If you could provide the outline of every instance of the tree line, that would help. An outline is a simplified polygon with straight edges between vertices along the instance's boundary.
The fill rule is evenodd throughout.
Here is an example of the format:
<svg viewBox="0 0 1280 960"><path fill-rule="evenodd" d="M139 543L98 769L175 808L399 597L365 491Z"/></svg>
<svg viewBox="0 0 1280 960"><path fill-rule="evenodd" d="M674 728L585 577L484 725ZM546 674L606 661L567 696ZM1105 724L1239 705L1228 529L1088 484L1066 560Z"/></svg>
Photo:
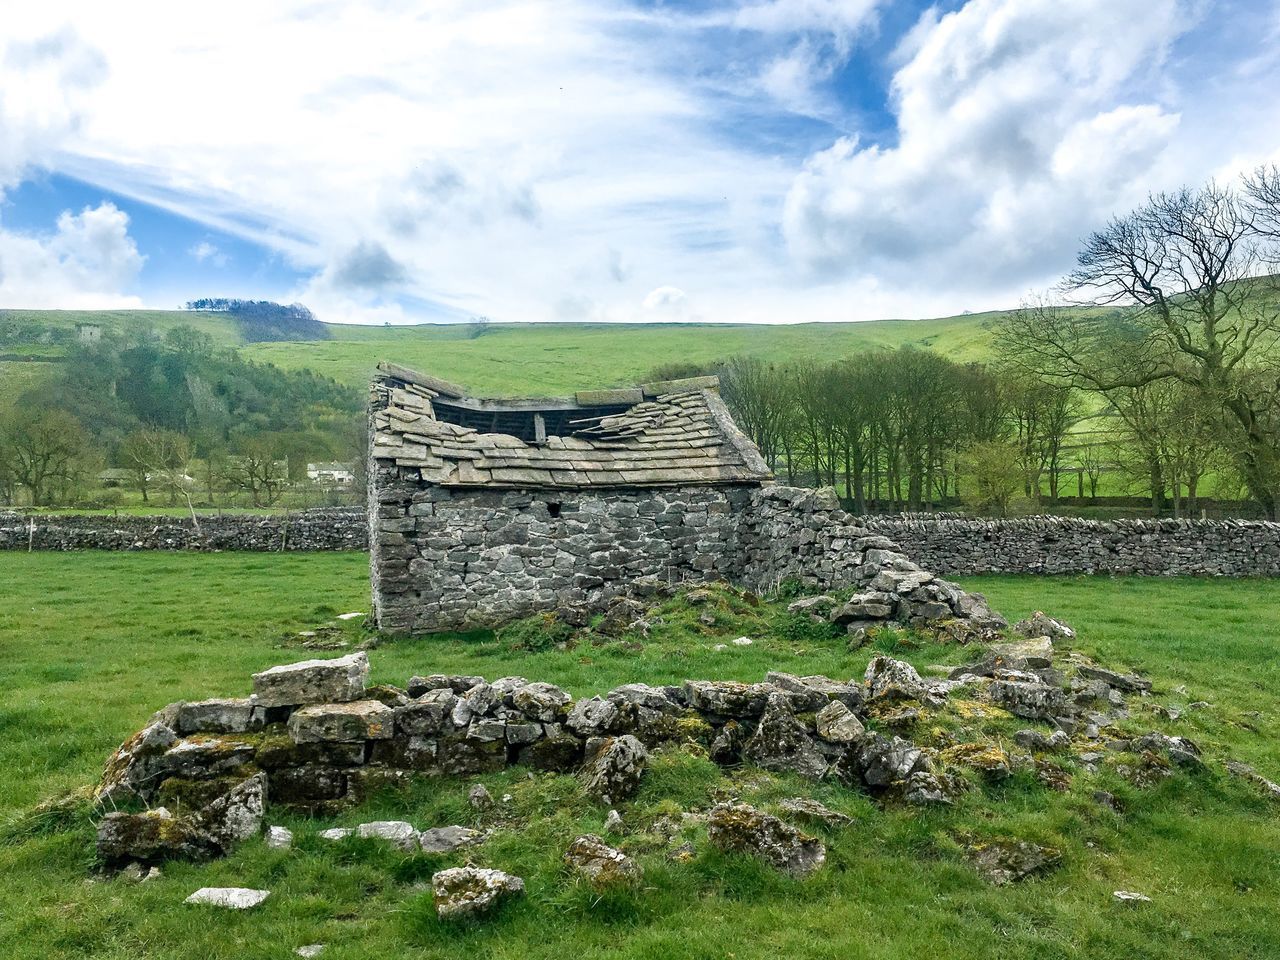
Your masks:
<svg viewBox="0 0 1280 960"><path fill-rule="evenodd" d="M256 507L274 504L288 484L305 480L307 461L330 459L362 464L364 443L359 392L309 371L287 371L243 359L232 349L218 348L208 335L188 327L176 327L161 335L137 324L122 331L109 331L96 343L73 343L52 375L14 399L8 410L0 414L0 503L46 506L68 503L82 497L105 466L128 472L145 501L156 490L163 490L171 501L195 496L211 505L222 494L244 494Z"/></svg>
<svg viewBox="0 0 1280 960"><path fill-rule="evenodd" d="M959 500L978 512L1006 513L1017 498L1058 500L1064 475L1074 475L1081 495L1086 478L1093 498L1104 473L1117 477L1125 491L1146 491L1154 510L1192 516L1206 492L1232 499L1246 496L1273 520L1280 510L1280 167L1259 169L1235 186L1214 185L1152 195L1140 208L1113 220L1086 240L1074 271L1055 290L1023 305L994 324L996 364L960 364L924 350L876 351L830 363L777 364L746 356L718 364L725 399L773 469L789 481L833 485L845 492L857 510L917 510Z"/></svg>
<svg viewBox="0 0 1280 960"><path fill-rule="evenodd" d="M284 305L271 301L228 298L199 298L185 303L186 310L227 313L236 323L243 338L248 342L287 341L329 339L331 334L327 326L317 319L311 310L301 303Z"/></svg>

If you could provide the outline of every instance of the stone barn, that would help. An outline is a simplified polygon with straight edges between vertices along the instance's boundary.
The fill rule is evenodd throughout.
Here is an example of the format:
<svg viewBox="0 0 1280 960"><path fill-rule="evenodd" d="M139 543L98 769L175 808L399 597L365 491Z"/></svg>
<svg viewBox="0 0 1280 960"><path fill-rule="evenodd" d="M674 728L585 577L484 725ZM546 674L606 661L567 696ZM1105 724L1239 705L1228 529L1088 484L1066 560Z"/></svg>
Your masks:
<svg viewBox="0 0 1280 960"><path fill-rule="evenodd" d="M650 383L632 389L583 391L570 398L494 399L470 398L462 387L385 362L372 384L369 483L371 574L374 615L381 629L412 634L495 625L553 609L580 623L621 595L684 581L723 580L764 593L788 580L809 591L859 588L840 619L852 629L891 621L913 625L957 618L986 622L989 612L981 600L922 570L886 539L856 526L831 491L777 486L757 449L732 421L713 377Z"/></svg>
<svg viewBox="0 0 1280 960"><path fill-rule="evenodd" d="M666 580L738 578L736 515L749 507L752 492L773 478L755 446L733 423L712 377L645 384L634 389L582 391L569 398L495 400L469 397L464 388L385 362L371 388L370 524L374 607L378 623L385 629L416 632L495 624L541 610L596 603L638 577L656 576Z"/></svg>

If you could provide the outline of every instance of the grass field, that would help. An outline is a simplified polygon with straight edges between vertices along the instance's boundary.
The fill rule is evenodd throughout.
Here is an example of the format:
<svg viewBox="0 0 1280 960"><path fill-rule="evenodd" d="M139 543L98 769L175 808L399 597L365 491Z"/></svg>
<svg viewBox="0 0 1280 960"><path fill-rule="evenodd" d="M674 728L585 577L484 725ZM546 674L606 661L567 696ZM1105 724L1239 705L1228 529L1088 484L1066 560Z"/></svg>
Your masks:
<svg viewBox="0 0 1280 960"><path fill-rule="evenodd" d="M858 793L747 772L730 778L695 753L671 752L655 758L640 796L623 810L629 823L644 824L665 811L708 803L714 791L732 791L761 804L802 791L856 817L853 826L826 833L828 865L808 881L787 880L746 860L719 855L698 838L694 860L675 864L636 835L630 841L647 872L640 891L598 898L566 876L558 857L572 835L601 827L604 812L587 804L573 778L508 772L483 778L495 796L510 792L513 824L482 847L482 863L512 870L528 880L529 896L474 929L446 927L435 919L425 881L449 859L397 855L367 843L324 846L313 836L320 827L388 816L428 826L471 820L464 781L434 781L327 822L269 814L300 834L294 851L272 851L252 840L223 862L166 867L163 879L143 885L89 878L93 826L83 814L62 823L24 815L38 800L93 782L111 749L169 700L246 693L251 671L312 655L292 645L294 633L368 606L364 555L36 554L0 554L0 648L5 664L0 716L0 956L7 958L288 958L301 943L327 943L326 959L403 957L586 958L1002 958L1275 957L1280 938L1280 817L1251 786L1224 777L1217 760L1229 754L1280 776L1280 662L1274 652L1280 621L1274 582L992 577L968 580L1012 619L1040 607L1077 625L1081 649L1114 666L1141 670L1154 679L1158 704L1211 703L1175 724L1205 748L1209 772L1173 778L1147 791L1078 774L1070 793L1051 793L1023 776L967 794L950 810L881 809ZM581 696L631 680L672 681L691 676L759 679L766 669L858 676L872 651L848 652L840 640L789 631L782 607L729 604L712 632L679 610L639 648L617 643L530 654L491 634L387 642L371 652L375 680L403 683L411 674L450 671L547 679ZM1008 888L988 887L962 860L953 837L960 831L1021 836L1063 849L1064 865L1050 875ZM183 897L202 885L262 886L274 894L261 909L232 915L183 906ZM932 646L894 652L919 665L963 660L963 650ZM1134 910L1112 902L1113 889L1139 889L1156 902ZM1098 786L1113 791L1129 805L1121 817L1090 800ZM756 645L717 653L712 645L744 632ZM1138 713L1134 727L1150 729L1151 714Z"/></svg>

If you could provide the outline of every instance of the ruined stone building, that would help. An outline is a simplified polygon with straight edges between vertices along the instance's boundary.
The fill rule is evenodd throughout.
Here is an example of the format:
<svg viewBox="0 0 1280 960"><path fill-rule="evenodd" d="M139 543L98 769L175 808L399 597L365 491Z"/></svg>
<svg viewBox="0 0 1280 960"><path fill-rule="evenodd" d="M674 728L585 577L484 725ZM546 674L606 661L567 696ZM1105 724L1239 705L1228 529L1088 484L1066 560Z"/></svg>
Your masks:
<svg viewBox="0 0 1280 960"><path fill-rule="evenodd" d="M852 525L831 492L777 486L757 449L732 421L713 376L647 384L632 389L583 391L569 398L496 400L469 397L462 387L385 362L371 385L369 485L371 575L374 613L381 629L417 633L496 625L540 611L597 611L641 577L655 577L665 582L719 579L764 592L789 579L816 590L868 584L887 563L918 571L885 540ZM872 616L942 615L958 598L917 577L911 596L871 603Z"/></svg>

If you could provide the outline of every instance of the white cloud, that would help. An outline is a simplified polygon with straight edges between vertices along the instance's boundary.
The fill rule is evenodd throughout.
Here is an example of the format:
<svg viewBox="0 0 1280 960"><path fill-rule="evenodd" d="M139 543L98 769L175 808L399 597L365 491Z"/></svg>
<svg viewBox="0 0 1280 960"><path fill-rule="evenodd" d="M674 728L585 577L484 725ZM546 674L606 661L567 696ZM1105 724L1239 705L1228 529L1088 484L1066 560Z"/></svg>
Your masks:
<svg viewBox="0 0 1280 960"><path fill-rule="evenodd" d="M58 219L55 233L43 236L0 230L0 302L12 307L97 308L139 306L140 298L120 293L134 283L145 259L128 233L129 216L108 202L92 208L86 207L79 213L63 212Z"/></svg>
<svg viewBox="0 0 1280 960"><path fill-rule="evenodd" d="M206 240L196 243L188 250L188 254L198 263L209 263L216 267L221 268L225 267L229 260L228 255L224 253L214 244Z"/></svg>
<svg viewBox="0 0 1280 960"><path fill-rule="evenodd" d="M927 13L895 53L891 126L857 127L833 89L883 65L858 63L860 41L879 30L875 0L748 0L710 5L697 14L625 0L280 0L225 0L213 14L163 0L136 0L127 19L111 4L48 0L7 8L0 66L0 190L35 165L59 170L269 247L310 278L292 293L327 319L400 322L428 301L438 316L615 321L696 314L708 320L827 320L936 314L1001 305L1068 268L1079 237L1152 187L1190 181L1280 149L1279 64L1265 49L1268 33L1236 10L1238 64L1227 58L1168 52L1208 0L971 0L951 14ZM675 280L685 300L645 302ZM6 250L32 240L5 234Z"/></svg>
<svg viewBox="0 0 1280 960"><path fill-rule="evenodd" d="M900 139L889 149L845 138L811 158L788 195L784 225L789 247L801 261L821 273L842 273L853 267L889 279L917 279L958 284L1017 283L1063 269L1082 233L1182 171L1167 158L1180 118L1152 94L1167 46L1193 23L1189 8L1178 0L974 0L942 18L927 17L908 39L907 53L893 83ZM1117 97L1146 90L1149 102L1117 105Z"/></svg>
<svg viewBox="0 0 1280 960"><path fill-rule="evenodd" d="M654 289L647 294L642 303L643 308L648 311L671 311L683 309L688 298L686 292L674 286L665 285Z"/></svg>
<svg viewBox="0 0 1280 960"><path fill-rule="evenodd" d="M106 77L106 61L100 52L85 42L71 25L51 26L47 29L21 30L20 17L11 17L6 10L4 35L0 37L0 197L6 188L12 187L31 165L41 163L77 129L94 87Z"/></svg>

